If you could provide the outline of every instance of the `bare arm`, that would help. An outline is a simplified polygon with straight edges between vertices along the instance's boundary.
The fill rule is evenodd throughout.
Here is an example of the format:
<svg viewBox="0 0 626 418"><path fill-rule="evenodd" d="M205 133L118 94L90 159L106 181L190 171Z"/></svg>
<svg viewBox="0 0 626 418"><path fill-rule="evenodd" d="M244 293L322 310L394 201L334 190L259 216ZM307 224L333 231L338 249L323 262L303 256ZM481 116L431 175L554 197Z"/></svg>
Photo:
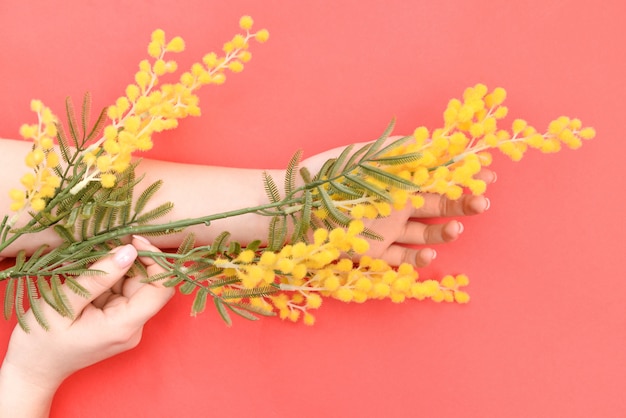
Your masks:
<svg viewBox="0 0 626 418"><path fill-rule="evenodd" d="M282 188L284 170L245 169L185 164L151 160L143 160L138 167L139 174L145 173L146 177L138 187L140 189L159 179L165 182L154 199L155 205L169 201L174 203L174 209L163 221L193 218L267 203L262 181L262 171L267 171L275 178L278 188ZM417 211L409 207L393 212L390 217L372 220L368 226L386 237L384 242L373 242L368 254L374 257L381 257L393 265L408 262L418 267L427 265L435 258L436 252L429 248L414 249L410 245L430 245L448 242L457 239L463 230L462 224L455 220L440 224L428 225L418 221L419 218L450 217L479 214L485 211L489 206L488 200L481 196L466 195L454 202L438 195L425 195L425 205ZM195 226L186 230L195 232L198 244L209 244L223 231L230 231L233 239L243 243L266 238L270 218L251 214L215 221L209 226ZM31 145L25 141L0 139L0 214L9 210L8 190L19 185L19 179L26 171L23 160ZM45 231L39 234L24 236L4 252L0 256L12 256L21 248L32 251L44 242L53 245L60 243L53 231ZM339 155L344 148L339 147L308 158L301 163L313 173L317 172L325 161ZM154 244L161 248L173 248L180 244L183 234L176 234L153 238ZM488 183L495 181L495 173L484 169L479 176Z"/></svg>

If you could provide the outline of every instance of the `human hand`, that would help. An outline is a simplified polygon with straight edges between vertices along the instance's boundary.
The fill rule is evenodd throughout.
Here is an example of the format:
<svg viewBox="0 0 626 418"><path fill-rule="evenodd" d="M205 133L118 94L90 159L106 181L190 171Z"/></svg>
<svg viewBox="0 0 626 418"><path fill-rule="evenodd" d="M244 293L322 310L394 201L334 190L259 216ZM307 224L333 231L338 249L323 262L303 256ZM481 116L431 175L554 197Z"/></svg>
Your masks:
<svg viewBox="0 0 626 418"><path fill-rule="evenodd" d="M456 241L464 230L463 224L457 220L451 220L441 223L426 224L426 219L457 217L481 214L489 208L491 202L484 196L463 195L459 200L451 200L438 194L424 193L424 205L419 209L415 209L409 204L401 210L393 210L389 216L365 221L366 227L378 233L385 238L381 241L369 240L370 247L366 254L375 258L381 258L390 264L396 266L402 263L408 263L416 267L425 267L435 259L437 252L429 246ZM306 159L301 163L313 173L318 172L327 160L338 157L345 147L341 147L326 151ZM491 170L483 168L475 177L490 184L496 181L497 175ZM355 150L367 143L355 144ZM390 137L389 141L399 138Z"/></svg>
<svg viewBox="0 0 626 418"><path fill-rule="evenodd" d="M486 211L490 205L489 199L483 196L463 195L459 200L451 200L438 194L424 193L424 205L418 209L414 209L409 202L403 210L393 210L390 216L367 221L366 226L382 235L384 239L380 241L370 240L370 247L367 253L370 257L381 258L390 264L396 266L402 263L408 263L416 267L424 267L428 265L435 259L437 254L431 245L442 244L454 241L459 238L464 229L463 224L458 220L449 220L445 222L428 224L422 221L431 218L443 218L467 216L480 214ZM496 175L492 170L484 169L475 177L492 184L496 179Z"/></svg>
<svg viewBox="0 0 626 418"><path fill-rule="evenodd" d="M47 332L36 323L31 311L27 312L26 319L31 329L28 334L16 326L12 334L6 356L0 372L0 411L6 411L11 404L12 417L23 416L40 416L36 414L18 414L22 406L31 407L39 401L44 404L51 401L53 394L64 379L76 371L112 356L135 347L140 341L144 324L161 309L174 294L174 288L166 288L160 283L142 283L142 277L123 278L137 256L137 250L159 251L142 237L135 237L131 243L114 249L111 255L93 264L91 268L107 272L102 275L81 276L76 279L92 294L89 298L84 298L64 288L70 306L75 314L75 319L59 316L48 304L42 303L40 307L51 327ZM152 259L143 257L139 260L145 264L150 275L163 271Z"/></svg>

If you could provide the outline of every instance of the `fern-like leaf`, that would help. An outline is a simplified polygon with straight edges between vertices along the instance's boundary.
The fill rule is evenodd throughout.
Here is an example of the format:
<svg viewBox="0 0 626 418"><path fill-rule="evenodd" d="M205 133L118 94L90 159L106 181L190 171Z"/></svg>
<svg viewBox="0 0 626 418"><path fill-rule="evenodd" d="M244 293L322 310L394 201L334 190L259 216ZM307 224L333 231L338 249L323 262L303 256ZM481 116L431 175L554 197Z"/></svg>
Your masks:
<svg viewBox="0 0 626 418"><path fill-rule="evenodd" d="M287 166L285 174L285 183L284 187L286 196L290 196L295 188L296 186L296 174L301 160L302 154L302 150L298 150L291 158Z"/></svg>
<svg viewBox="0 0 626 418"><path fill-rule="evenodd" d="M73 292L78 295L86 299L91 296L90 292L75 279L70 275L64 276L65 281L65 285Z"/></svg>
<svg viewBox="0 0 626 418"><path fill-rule="evenodd" d="M159 218L164 216L172 210L174 206L171 202L166 202L151 210L147 212L135 219L135 222L139 224L145 224Z"/></svg>
<svg viewBox="0 0 626 418"><path fill-rule="evenodd" d="M91 94L88 92L86 92L83 97L82 109L81 114L81 126L84 137L87 131L90 116L91 108Z"/></svg>
<svg viewBox="0 0 626 418"><path fill-rule="evenodd" d="M304 201L303 206L301 210L301 216L297 221L294 226L294 230L291 241L296 242L300 241L306 234L311 224L312 195L312 194L309 190L305 190L304 197Z"/></svg>
<svg viewBox="0 0 626 418"><path fill-rule="evenodd" d="M15 295L15 311L18 323L23 330L28 333L30 330L30 328L26 322L25 314L24 299L25 292L24 285L25 278L17 278L17 283Z"/></svg>
<svg viewBox="0 0 626 418"><path fill-rule="evenodd" d="M377 196L383 200L388 202L392 200L391 195L387 191L368 182L364 180L357 176L350 175L346 175L345 178L347 182L352 184L363 189L373 195Z"/></svg>
<svg viewBox="0 0 626 418"><path fill-rule="evenodd" d="M60 314L63 315L60 309L56 304L51 288L49 284L43 276L37 276L37 288L42 299L51 307Z"/></svg>
<svg viewBox="0 0 626 418"><path fill-rule="evenodd" d="M229 315L227 310L226 310L224 302L219 298L214 296L213 300L217 310L219 314L224 321L228 326L232 326L232 320Z"/></svg>
<svg viewBox="0 0 626 418"><path fill-rule="evenodd" d="M40 306L38 298L37 287L32 278L25 278L27 290L26 293L27 293L30 309L35 319L41 327L45 330L49 330L49 324L45 318Z"/></svg>
<svg viewBox="0 0 626 418"><path fill-rule="evenodd" d="M190 280L188 280L180 286L179 287L179 292L182 294L186 295L190 295L198 286L194 281ZM182 275L176 274L178 275L182 277Z"/></svg>
<svg viewBox="0 0 626 418"><path fill-rule="evenodd" d="M377 140L372 143L363 157L361 161L366 160L376 154L381 148L384 143L388 138L395 126L395 118L391 120L391 121L381 136Z"/></svg>
<svg viewBox="0 0 626 418"><path fill-rule="evenodd" d="M154 195L161 187L163 183L163 180L158 180L147 187L141 194L138 198L135 204L134 210L136 215L141 214L145 208L146 205Z"/></svg>
<svg viewBox="0 0 626 418"><path fill-rule="evenodd" d="M192 306L191 315L196 316L204 311L206 307L208 292L205 290L200 288L196 293Z"/></svg>
<svg viewBox="0 0 626 418"><path fill-rule="evenodd" d="M262 287L246 289L226 289L223 293L221 298L225 300L228 299L251 298L259 297L268 295L276 292L277 288L273 286L264 286Z"/></svg>
<svg viewBox="0 0 626 418"><path fill-rule="evenodd" d="M107 106L101 110L101 111L98 117L91 130L87 135L85 139L85 143L88 143L97 137L103 129L105 124L107 120Z"/></svg>
<svg viewBox="0 0 626 418"><path fill-rule="evenodd" d="M342 152L336 159L328 175L331 179L335 177L342 171L343 165L350 154L354 147L354 143L345 148Z"/></svg>
<svg viewBox="0 0 626 418"><path fill-rule="evenodd" d="M238 308L260 315L268 317L272 316L276 316L276 312L270 309L269 310L259 306L253 305L249 303L245 302L239 302L237 303L229 303L229 306Z"/></svg>
<svg viewBox="0 0 626 418"><path fill-rule="evenodd" d="M236 314L248 320L255 321L259 320L259 318L248 311L247 310L236 307L230 304L226 304L226 307Z"/></svg>
<svg viewBox="0 0 626 418"><path fill-rule="evenodd" d="M358 198L363 196L363 191L353 189L346 185L332 180L329 184L329 192L334 194L335 193L339 194L339 195L347 198L348 199L353 199Z"/></svg>
<svg viewBox="0 0 626 418"><path fill-rule="evenodd" d="M382 157L371 160L373 162L375 162L381 165L387 165L385 166L408 164L414 162L422 158L422 154L418 153L409 153L405 154L387 157Z"/></svg>
<svg viewBox="0 0 626 418"><path fill-rule="evenodd" d="M280 193L273 178L268 173L264 171L263 174L263 182L265 191L267 196L271 203L275 203L281 201Z"/></svg>
<svg viewBox="0 0 626 418"><path fill-rule="evenodd" d="M410 140L415 138L412 136L405 136L391 142L391 143L382 148L377 152L373 155L372 159L377 160L382 158L386 158L385 155L389 153L396 148L401 146Z"/></svg>
<svg viewBox="0 0 626 418"><path fill-rule="evenodd" d="M320 187L316 190L318 190L322 199L323 205L331 219L332 219L338 224L344 227L348 226L348 225L352 219L351 217L340 211L336 208L332 199L328 194L324 188Z"/></svg>
<svg viewBox="0 0 626 418"><path fill-rule="evenodd" d="M54 305L58 308L58 312L64 316L72 318L74 314L70 304L64 292L61 280L58 275L53 275L50 279L50 284L52 295L56 304Z"/></svg>
<svg viewBox="0 0 626 418"><path fill-rule="evenodd" d="M370 165L362 164L358 167L367 175L381 182L390 186L404 190L417 190L420 188L409 180L404 179L393 174L387 172L379 168Z"/></svg>
<svg viewBox="0 0 626 418"><path fill-rule="evenodd" d="M71 97L68 96L66 99L66 114L68 123L69 133L76 147L77 148L81 148L83 144L82 141L79 141L78 124L74 107Z"/></svg>
<svg viewBox="0 0 626 418"><path fill-rule="evenodd" d="M287 224L285 216L275 216L271 218L269 230L267 249L271 251L277 251L283 246L287 232Z"/></svg>
<svg viewBox="0 0 626 418"><path fill-rule="evenodd" d="M4 317L6 320L10 319L13 311L15 299L15 294L16 290L15 287L15 283L16 279L8 279L7 282L4 293L4 298L3 311Z"/></svg>
<svg viewBox="0 0 626 418"><path fill-rule="evenodd" d="M188 253L190 251L194 248L195 242L195 235L192 233L187 234L185 237L178 248L176 254L180 254L179 255Z"/></svg>

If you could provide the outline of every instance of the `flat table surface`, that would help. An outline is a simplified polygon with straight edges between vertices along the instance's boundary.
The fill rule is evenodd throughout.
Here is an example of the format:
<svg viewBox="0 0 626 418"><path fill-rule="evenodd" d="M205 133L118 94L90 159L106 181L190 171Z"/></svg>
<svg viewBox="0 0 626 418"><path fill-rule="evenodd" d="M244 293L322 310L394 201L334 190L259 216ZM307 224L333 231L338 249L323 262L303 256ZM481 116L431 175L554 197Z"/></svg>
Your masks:
<svg viewBox="0 0 626 418"><path fill-rule="evenodd" d="M517 164L500 155L493 164L499 179L487 192L492 207L483 215L464 220L465 231L459 241L440 246L435 264L421 273L425 278L463 272L471 277L469 305L373 302L362 305L325 301L312 328L268 318L255 323L237 319L229 329L211 309L195 319L189 316L192 299L178 294L145 328L143 341L138 348L74 374L60 387L53 408L52 417L205 417L209 416L308 417L626 417L626 334L625 199L623 98L626 92L626 33L622 1L589 2L580 0L507 2L483 0L403 1L207 1L121 0L55 2L37 0L25 2L3 1L0 7L0 115L0 137L17 138L20 124L31 121L30 100L36 97L61 113L66 95L77 101L89 90L98 109L120 96L144 57L151 32L157 28L186 39L187 49L179 58L181 68L220 46L238 30L238 18L247 13L270 32L269 43L252 48L253 58L242 73L230 76L225 86L205 88L200 94L203 116L183 121L177 130L157 136L151 158L202 164L268 168L283 168L298 148L308 156L332 147L376 138L394 116L397 120L396 133L411 133L416 126L439 127L447 101L478 82L506 88L511 118L522 117L541 129L559 115L578 117L597 129L598 136L579 150L546 155L530 152ZM0 354L4 353L15 319L0 322Z"/></svg>

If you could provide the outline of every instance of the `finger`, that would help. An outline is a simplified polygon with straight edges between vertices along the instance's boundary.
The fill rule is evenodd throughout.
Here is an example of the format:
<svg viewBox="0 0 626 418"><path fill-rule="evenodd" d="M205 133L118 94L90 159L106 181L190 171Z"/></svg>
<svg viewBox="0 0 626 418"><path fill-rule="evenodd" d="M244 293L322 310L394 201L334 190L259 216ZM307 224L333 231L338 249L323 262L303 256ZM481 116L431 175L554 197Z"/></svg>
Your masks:
<svg viewBox="0 0 626 418"><path fill-rule="evenodd" d="M497 175L493 170L486 168L482 168L478 173L474 175L474 178L480 180L484 181L488 184L492 184L496 182L497 180Z"/></svg>
<svg viewBox="0 0 626 418"><path fill-rule="evenodd" d="M451 200L443 196L435 194L424 194L424 205L418 209L415 209L411 215L412 217L417 218L448 217L464 216L480 214L486 211L490 207L490 203L489 199L483 196L475 196L467 194L462 195L458 200Z"/></svg>
<svg viewBox="0 0 626 418"><path fill-rule="evenodd" d="M382 256L391 266L398 266L403 263L407 263L412 265L417 268L427 267L435 258L437 254L435 250L430 248L417 249L400 245L393 244L388 247Z"/></svg>
<svg viewBox="0 0 626 418"><path fill-rule="evenodd" d="M137 326L141 326L149 319L157 313L171 298L174 294L174 289L164 286L159 282L151 282L149 283L143 283L129 298L128 304L129 320L134 321ZM146 238L134 236L132 243L138 251L144 251L159 252L160 250L149 243ZM150 275L159 273L165 270L160 266L150 257L140 257L140 261L145 265Z"/></svg>
<svg viewBox="0 0 626 418"><path fill-rule="evenodd" d="M90 270L95 270L102 271L102 274L81 275L75 280L88 291L89 297L84 297L75 293L69 289L67 285L63 285L68 304L76 316L82 312L85 307L100 295L106 292L118 281L125 275L137 256L137 250L131 245L126 245L113 249L110 255L96 262L90 266Z"/></svg>
<svg viewBox="0 0 626 418"><path fill-rule="evenodd" d="M407 222L405 229L396 242L403 244L428 245L445 243L456 240L464 230L463 224L457 220L453 220L442 224L435 224L427 225L421 222L411 221Z"/></svg>

